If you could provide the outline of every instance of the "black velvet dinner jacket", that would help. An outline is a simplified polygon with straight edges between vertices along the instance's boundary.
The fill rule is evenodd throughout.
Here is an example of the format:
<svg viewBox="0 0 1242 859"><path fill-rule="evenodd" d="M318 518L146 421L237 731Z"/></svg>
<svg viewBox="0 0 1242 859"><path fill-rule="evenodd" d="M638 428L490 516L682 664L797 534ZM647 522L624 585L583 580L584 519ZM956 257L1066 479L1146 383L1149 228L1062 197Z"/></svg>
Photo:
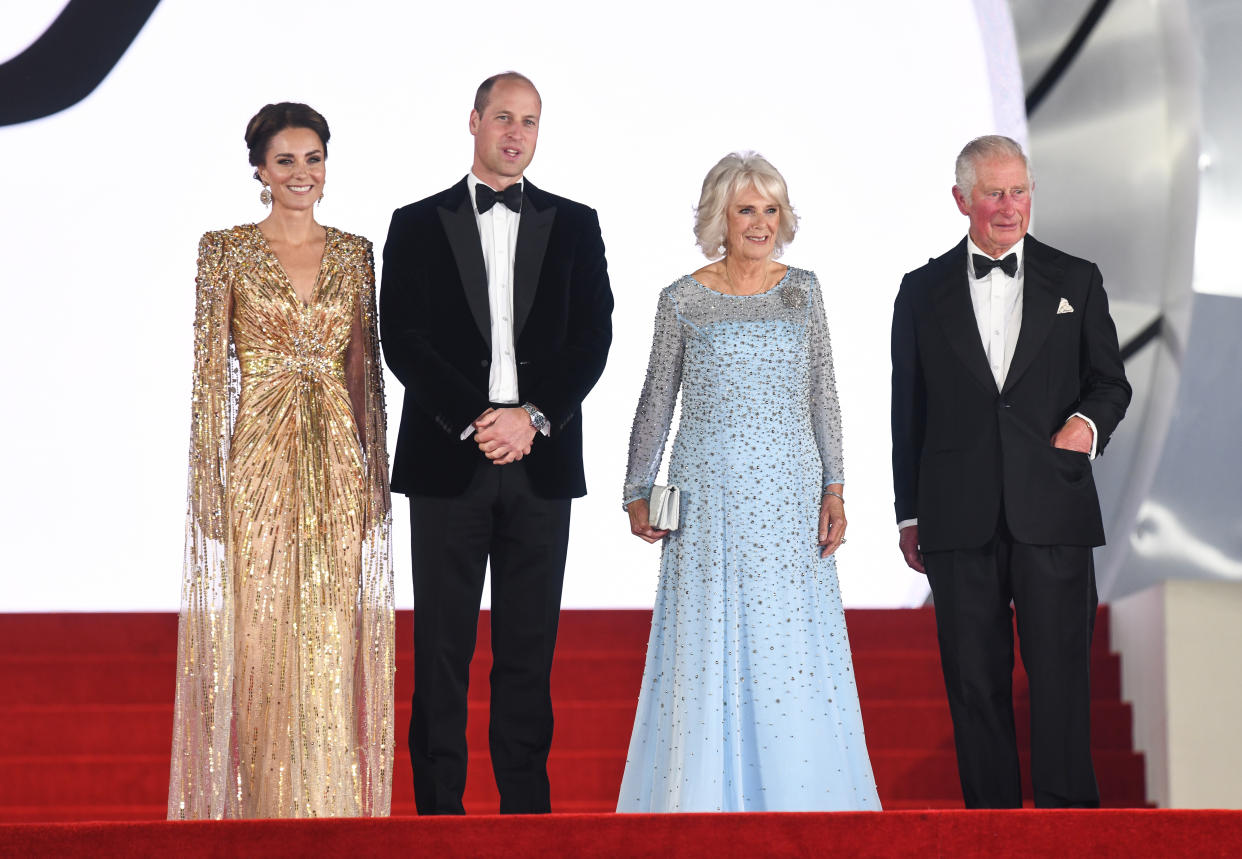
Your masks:
<svg viewBox="0 0 1242 859"><path fill-rule="evenodd" d="M450 189L394 211L384 251L380 299L381 338L386 363L406 388L391 482L393 492L444 497L463 493L483 456L472 439L460 440L462 430L488 408L491 333L486 271L475 217L464 178ZM550 438L537 434L530 454L523 461L536 494L551 498L580 497L586 492L582 458L582 402L602 373L611 341L612 298L598 218L593 208L541 191L526 180L514 261L513 309L519 394L544 412L552 426Z"/></svg>
<svg viewBox="0 0 1242 859"><path fill-rule="evenodd" d="M1097 448L1102 451L1125 413L1131 396L1098 267L1026 236L1022 322L1010 368L1000 391L990 371L971 303L967 279L966 241L904 277L895 302L892 335L892 435L896 520L917 518L922 551L980 547L995 534L1002 503L1008 528L1019 542L1038 545L1103 545L1105 535L1088 455L1054 448L1049 440L1075 411L1092 418L1099 432Z"/></svg>

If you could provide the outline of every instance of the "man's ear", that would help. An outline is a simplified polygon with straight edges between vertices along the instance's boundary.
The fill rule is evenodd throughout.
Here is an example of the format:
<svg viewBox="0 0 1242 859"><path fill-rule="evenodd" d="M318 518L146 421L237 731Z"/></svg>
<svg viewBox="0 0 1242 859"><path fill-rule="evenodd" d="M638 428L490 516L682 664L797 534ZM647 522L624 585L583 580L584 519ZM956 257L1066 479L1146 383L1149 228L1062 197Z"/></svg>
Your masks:
<svg viewBox="0 0 1242 859"><path fill-rule="evenodd" d="M477 110L472 109L469 120L469 130L472 135L476 135L481 122L481 118Z"/></svg>
<svg viewBox="0 0 1242 859"><path fill-rule="evenodd" d="M970 212L970 207L968 202L958 187L955 184L951 189L953 197L961 214L969 216Z"/></svg>

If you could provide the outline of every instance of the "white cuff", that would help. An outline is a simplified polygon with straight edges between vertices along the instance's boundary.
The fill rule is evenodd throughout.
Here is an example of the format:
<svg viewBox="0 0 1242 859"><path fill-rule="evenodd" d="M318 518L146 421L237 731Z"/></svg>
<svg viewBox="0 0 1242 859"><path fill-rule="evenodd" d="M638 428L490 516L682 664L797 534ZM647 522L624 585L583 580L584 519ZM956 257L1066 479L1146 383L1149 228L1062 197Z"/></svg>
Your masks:
<svg viewBox="0 0 1242 859"><path fill-rule="evenodd" d="M902 520L897 523L897 525L899 532L910 526L916 526L918 522L918 518L912 518L910 519Z"/></svg>
<svg viewBox="0 0 1242 859"><path fill-rule="evenodd" d="M1092 420L1084 414L1077 412L1070 417L1078 417L1084 420L1089 426L1092 432L1092 441L1090 450L1088 455L1091 460L1095 459L1097 455L1098 429Z"/></svg>
<svg viewBox="0 0 1242 859"><path fill-rule="evenodd" d="M467 440L475 431L473 422L464 429L460 435L460 440ZM539 432L546 437L550 437L551 428L550 426L550 422L546 422L543 428Z"/></svg>

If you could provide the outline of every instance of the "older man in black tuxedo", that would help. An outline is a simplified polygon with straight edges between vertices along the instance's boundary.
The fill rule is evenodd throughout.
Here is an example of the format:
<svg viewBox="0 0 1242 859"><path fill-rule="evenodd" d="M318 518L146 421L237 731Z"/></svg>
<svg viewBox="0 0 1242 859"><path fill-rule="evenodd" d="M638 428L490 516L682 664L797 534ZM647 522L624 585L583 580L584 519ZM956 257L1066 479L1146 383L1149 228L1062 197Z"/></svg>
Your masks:
<svg viewBox="0 0 1242 859"><path fill-rule="evenodd" d="M1032 185L1029 164L1017 142L993 135L971 141L958 157L954 199L970 223L968 236L953 249L905 276L895 303L892 336L892 425L894 482L901 551L910 567L928 576L934 597L942 664L953 722L961 783L967 807L1021 807L1022 799L1012 704L1013 604L1031 696L1031 766L1035 805L1042 807L1093 807L1100 803L1090 752L1090 648L1097 602L1091 548L1104 543L1104 531L1090 464L1123 418L1130 396L1100 272L1094 264L1058 251L1028 235Z"/></svg>
<svg viewBox="0 0 1242 859"><path fill-rule="evenodd" d="M391 487L410 496L415 610L415 687L409 739L419 813L462 813L467 763L467 690L486 564L491 558L492 646L490 752L503 812L546 812L551 810L547 763L553 725L549 678L557 629L572 498L586 494L582 456L582 402L603 371L611 339L612 300L598 219L593 209L538 189L523 178L538 141L541 98L529 79L512 72L491 77L480 86L469 119L475 154L470 174L447 190L394 212L384 253L380 314L385 360L406 388Z"/></svg>

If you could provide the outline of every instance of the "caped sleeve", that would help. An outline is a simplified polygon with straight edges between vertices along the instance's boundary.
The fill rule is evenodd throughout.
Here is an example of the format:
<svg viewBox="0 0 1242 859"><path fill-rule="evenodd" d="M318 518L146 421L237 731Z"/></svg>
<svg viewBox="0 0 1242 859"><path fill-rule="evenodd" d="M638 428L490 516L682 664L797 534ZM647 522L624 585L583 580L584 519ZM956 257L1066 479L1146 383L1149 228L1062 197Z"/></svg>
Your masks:
<svg viewBox="0 0 1242 859"><path fill-rule="evenodd" d="M232 581L227 569L227 534L224 505L228 457L237 393L230 352L231 269L228 263L229 236L225 232L204 234L198 250L186 528L179 621L174 723L167 814L170 819L206 819L223 817L237 805L236 790L227 779L233 680L232 666L233 636Z"/></svg>
<svg viewBox="0 0 1242 859"><path fill-rule="evenodd" d="M362 433L366 482L359 608L359 662L355 670L360 680L356 685L364 697L359 703L358 728L363 795L374 814L387 814L390 808L394 738L393 700L395 665L394 638L395 630L391 500L390 496L383 373L378 332L376 285L372 243L361 238L362 272L357 307L362 363Z"/></svg>

